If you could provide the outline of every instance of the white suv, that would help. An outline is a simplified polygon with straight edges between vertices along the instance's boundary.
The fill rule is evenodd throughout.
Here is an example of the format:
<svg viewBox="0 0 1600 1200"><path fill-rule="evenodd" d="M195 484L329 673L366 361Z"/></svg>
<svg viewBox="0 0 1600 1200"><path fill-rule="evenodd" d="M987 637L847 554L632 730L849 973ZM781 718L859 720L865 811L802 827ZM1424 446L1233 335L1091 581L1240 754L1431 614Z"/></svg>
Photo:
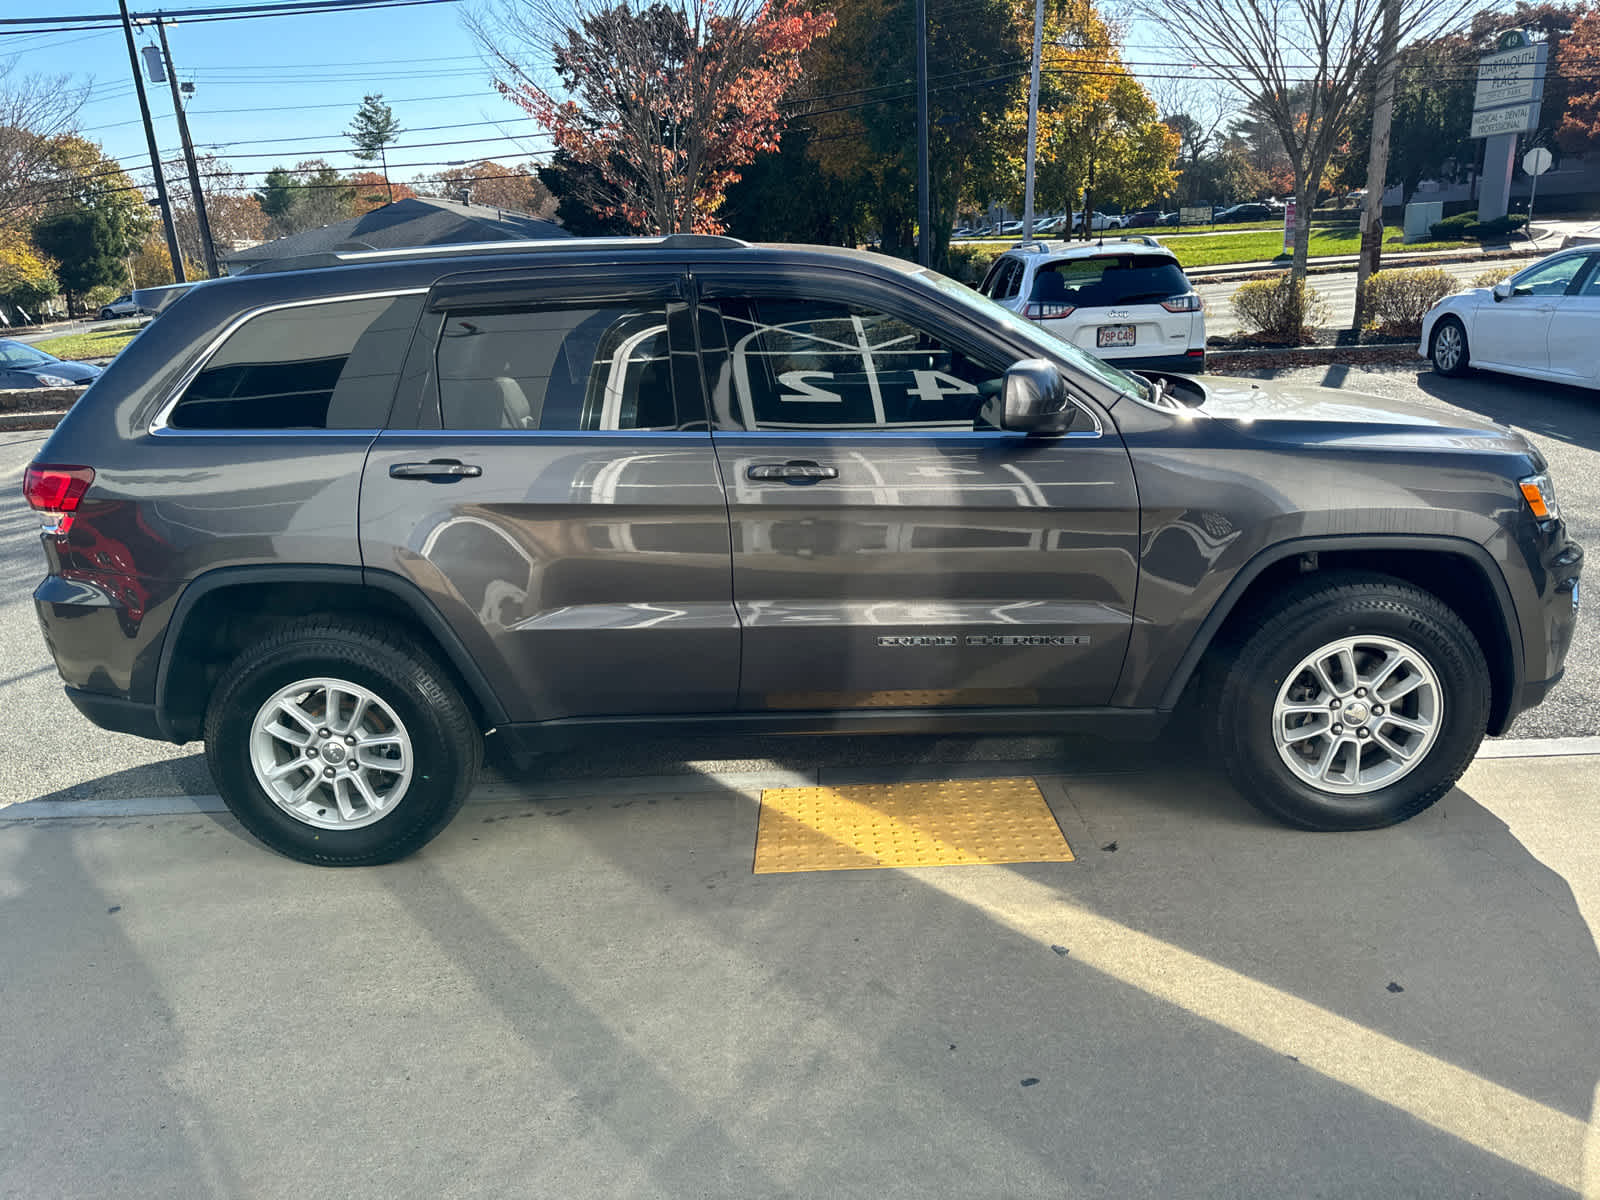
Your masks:
<svg viewBox="0 0 1600 1200"><path fill-rule="evenodd" d="M1204 370L1206 339L1202 304L1174 255L1153 239L1126 238L1069 246L1038 243L1012 248L995 260L978 291L1064 340L1122 367L1196 372Z"/></svg>

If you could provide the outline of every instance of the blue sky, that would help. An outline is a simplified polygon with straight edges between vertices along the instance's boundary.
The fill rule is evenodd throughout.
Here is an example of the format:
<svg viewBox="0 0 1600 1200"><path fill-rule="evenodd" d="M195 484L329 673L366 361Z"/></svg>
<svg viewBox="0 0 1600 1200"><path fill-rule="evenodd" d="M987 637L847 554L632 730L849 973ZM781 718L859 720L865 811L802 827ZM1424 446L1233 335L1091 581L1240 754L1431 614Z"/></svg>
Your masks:
<svg viewBox="0 0 1600 1200"><path fill-rule="evenodd" d="M389 155L391 164L473 161L493 155L508 165L550 145L515 106L495 93L473 38L461 24L465 3L442 3L415 7L168 25L168 35L179 79L197 85L187 113L197 150L215 152L256 185L269 167L318 156L341 168L360 168L343 133L367 92L381 92L406 131ZM121 30L0 38L0 51L18 56L24 73L69 74L94 90L80 117L82 131L131 170L148 170L149 160ZM115 0L0 0L0 16L41 16L55 11L116 13ZM177 155L179 144L168 86L146 84L163 157ZM179 12L203 0L131 0L129 8ZM391 166L391 176L400 180L446 168ZM153 30L139 35L139 45L154 39Z"/></svg>
<svg viewBox="0 0 1600 1200"><path fill-rule="evenodd" d="M391 176L399 181L447 169L448 164L492 158L507 165L549 152L549 141L525 115L491 88L491 75L462 19L472 0L405 7L170 24L168 35L180 79L197 85L187 113L198 151L216 153L256 187L269 168L319 156L341 169L361 169L344 134L365 93L381 93L406 131L390 153ZM0 38L0 54L19 56L24 73L68 74L93 90L80 118L82 131L140 178L150 168L122 31L112 28ZM0 0L0 17L46 16L61 12L116 14L115 0ZM176 159L180 146L168 87L147 84L162 156ZM1138 74L1174 57L1156 46L1152 29L1134 25L1125 56ZM237 0L129 0L132 11L158 9L170 13ZM137 35L140 46L155 39L148 28Z"/></svg>

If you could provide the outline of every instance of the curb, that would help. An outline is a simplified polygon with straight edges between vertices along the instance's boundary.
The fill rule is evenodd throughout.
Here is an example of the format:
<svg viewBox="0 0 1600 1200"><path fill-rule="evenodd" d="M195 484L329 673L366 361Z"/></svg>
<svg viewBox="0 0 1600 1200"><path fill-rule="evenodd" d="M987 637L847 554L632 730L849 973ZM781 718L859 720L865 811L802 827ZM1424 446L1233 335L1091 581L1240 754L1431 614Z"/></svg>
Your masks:
<svg viewBox="0 0 1600 1200"><path fill-rule="evenodd" d="M1305 346L1276 348L1224 349L1207 349L1206 374L1224 374L1218 367L1239 369L1272 368L1287 365L1330 365L1353 362L1372 364L1422 362L1414 342L1345 346Z"/></svg>
<svg viewBox="0 0 1600 1200"><path fill-rule="evenodd" d="M0 414L0 432L53 429L67 414L66 410L59 411L8 413Z"/></svg>
<svg viewBox="0 0 1600 1200"><path fill-rule="evenodd" d="M612 799L653 795L734 794L756 799L763 789L938 779L1003 777L1021 775L1036 777L1080 777L1138 773L1140 767L1132 762L1116 767L1097 767L1052 760L998 761L801 770L638 776L613 780L581 779L529 782L496 779L479 783L468 797L468 806L560 800ZM93 820L223 813L227 810L219 795L209 793L71 801L22 801L0 808L0 825L62 819ZM1532 758L1600 757L1600 737L1488 740L1480 748L1475 762Z"/></svg>

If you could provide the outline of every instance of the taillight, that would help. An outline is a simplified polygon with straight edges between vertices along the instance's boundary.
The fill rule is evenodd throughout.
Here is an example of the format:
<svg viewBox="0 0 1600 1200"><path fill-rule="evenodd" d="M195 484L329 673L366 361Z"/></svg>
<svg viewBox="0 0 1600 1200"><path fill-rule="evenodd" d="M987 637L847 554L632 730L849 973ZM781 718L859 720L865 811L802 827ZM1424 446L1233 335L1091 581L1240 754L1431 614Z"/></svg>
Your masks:
<svg viewBox="0 0 1600 1200"><path fill-rule="evenodd" d="M81 466L40 464L27 466L24 479L24 495L30 506L39 513L43 533L54 536L65 536L72 526L75 513L83 497L93 482L95 474L93 468Z"/></svg>
<svg viewBox="0 0 1600 1200"><path fill-rule="evenodd" d="M1058 302L1028 302L1025 307L1025 316L1033 320L1058 319L1069 315L1076 309L1074 305Z"/></svg>
<svg viewBox="0 0 1600 1200"><path fill-rule="evenodd" d="M1197 312L1203 310L1203 302L1199 295L1193 292L1184 295L1172 297L1161 302L1163 308L1172 312Z"/></svg>

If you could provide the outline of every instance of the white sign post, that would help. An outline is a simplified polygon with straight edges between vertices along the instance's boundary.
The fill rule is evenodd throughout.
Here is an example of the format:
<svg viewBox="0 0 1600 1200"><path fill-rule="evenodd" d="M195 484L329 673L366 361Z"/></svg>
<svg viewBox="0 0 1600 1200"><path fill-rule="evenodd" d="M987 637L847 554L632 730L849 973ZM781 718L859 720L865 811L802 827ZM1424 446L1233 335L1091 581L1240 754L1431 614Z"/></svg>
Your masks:
<svg viewBox="0 0 1600 1200"><path fill-rule="evenodd" d="M1548 53L1547 43L1534 43L1524 31L1510 31L1501 35L1495 52L1480 59L1470 137L1486 139L1478 207L1478 220L1489 221L1505 216L1509 209L1510 186L1518 134L1538 128Z"/></svg>
<svg viewBox="0 0 1600 1200"><path fill-rule="evenodd" d="M1531 177L1527 232L1529 237L1533 238L1533 219L1538 177L1550 169L1553 159L1550 151L1542 146L1530 150L1522 159L1523 170Z"/></svg>

